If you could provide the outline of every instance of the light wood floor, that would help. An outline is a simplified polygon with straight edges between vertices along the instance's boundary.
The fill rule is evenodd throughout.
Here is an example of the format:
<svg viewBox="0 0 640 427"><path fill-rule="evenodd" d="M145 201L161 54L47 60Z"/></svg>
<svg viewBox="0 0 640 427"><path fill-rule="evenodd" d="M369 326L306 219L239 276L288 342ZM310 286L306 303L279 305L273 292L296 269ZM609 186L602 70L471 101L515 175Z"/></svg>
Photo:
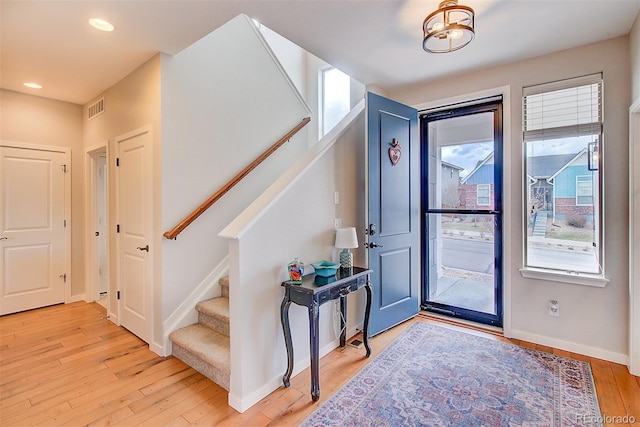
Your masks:
<svg viewBox="0 0 640 427"><path fill-rule="evenodd" d="M321 359L321 400L317 403L311 402L309 371L305 370L292 379L290 388L280 388L244 413L238 413L227 405L227 393L222 389L174 357L159 357L150 351L147 345L127 331L104 319L104 309L97 304L78 303L61 305L0 317L0 426L47 425L111 425L130 426L143 425L262 426L296 426L370 360L363 357L364 349L348 346L334 351ZM602 412L608 415L633 415L640 425L640 378L629 375L626 366L513 340L517 344L590 362ZM411 323L416 321L435 322L420 315L415 319L373 338L371 342L374 357ZM498 340L507 340L499 335L438 322L442 325Z"/></svg>

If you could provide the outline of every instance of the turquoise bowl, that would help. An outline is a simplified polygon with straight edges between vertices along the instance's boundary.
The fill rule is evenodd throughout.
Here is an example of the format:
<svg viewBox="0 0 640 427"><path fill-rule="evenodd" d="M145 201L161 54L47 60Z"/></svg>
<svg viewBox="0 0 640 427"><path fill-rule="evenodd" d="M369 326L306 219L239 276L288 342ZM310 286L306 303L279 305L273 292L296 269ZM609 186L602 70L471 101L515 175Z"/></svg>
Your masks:
<svg viewBox="0 0 640 427"><path fill-rule="evenodd" d="M315 268L315 274L320 277L329 277L334 276L337 272L337 270L340 266L340 264L327 261L323 260L315 263L310 264Z"/></svg>

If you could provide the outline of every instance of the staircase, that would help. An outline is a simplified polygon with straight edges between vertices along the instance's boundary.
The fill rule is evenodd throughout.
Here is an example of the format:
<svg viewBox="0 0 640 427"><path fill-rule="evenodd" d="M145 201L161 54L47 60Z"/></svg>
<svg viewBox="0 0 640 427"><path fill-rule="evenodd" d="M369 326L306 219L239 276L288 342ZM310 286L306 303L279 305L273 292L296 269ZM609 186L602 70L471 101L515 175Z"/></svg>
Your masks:
<svg viewBox="0 0 640 427"><path fill-rule="evenodd" d="M195 306L198 313L198 323L177 330L171 333L169 337L172 342L172 354L229 392L230 380L230 349L229 326L229 277L222 277L219 282L222 290L222 296L200 302Z"/></svg>
<svg viewBox="0 0 640 427"><path fill-rule="evenodd" d="M533 225L533 236L539 236L543 237L546 236L547 223L548 213L545 211L539 211L536 216L535 221Z"/></svg>

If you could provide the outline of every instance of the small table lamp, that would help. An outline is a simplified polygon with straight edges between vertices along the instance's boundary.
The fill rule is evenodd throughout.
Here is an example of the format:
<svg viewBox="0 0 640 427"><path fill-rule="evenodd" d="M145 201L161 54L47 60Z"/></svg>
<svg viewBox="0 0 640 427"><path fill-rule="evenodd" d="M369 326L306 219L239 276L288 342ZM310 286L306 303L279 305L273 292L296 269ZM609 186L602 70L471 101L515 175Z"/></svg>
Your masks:
<svg viewBox="0 0 640 427"><path fill-rule="evenodd" d="M335 247L344 249L340 253L340 264L341 268L349 269L353 267L353 254L349 249L358 247L358 241L355 227L346 227L344 228L338 228L336 231Z"/></svg>

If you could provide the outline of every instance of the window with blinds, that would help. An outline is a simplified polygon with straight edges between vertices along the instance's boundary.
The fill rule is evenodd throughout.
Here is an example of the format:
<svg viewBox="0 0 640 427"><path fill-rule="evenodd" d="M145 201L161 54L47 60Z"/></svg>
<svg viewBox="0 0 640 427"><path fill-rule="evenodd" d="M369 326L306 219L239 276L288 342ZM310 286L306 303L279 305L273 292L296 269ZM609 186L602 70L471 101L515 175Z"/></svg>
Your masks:
<svg viewBox="0 0 640 427"><path fill-rule="evenodd" d="M590 75L523 88L523 137L525 156L524 170L526 187L525 191L526 199L525 268L552 270L555 274L603 276L601 206L602 199L600 154L602 149L603 114L602 109L602 74Z"/></svg>

